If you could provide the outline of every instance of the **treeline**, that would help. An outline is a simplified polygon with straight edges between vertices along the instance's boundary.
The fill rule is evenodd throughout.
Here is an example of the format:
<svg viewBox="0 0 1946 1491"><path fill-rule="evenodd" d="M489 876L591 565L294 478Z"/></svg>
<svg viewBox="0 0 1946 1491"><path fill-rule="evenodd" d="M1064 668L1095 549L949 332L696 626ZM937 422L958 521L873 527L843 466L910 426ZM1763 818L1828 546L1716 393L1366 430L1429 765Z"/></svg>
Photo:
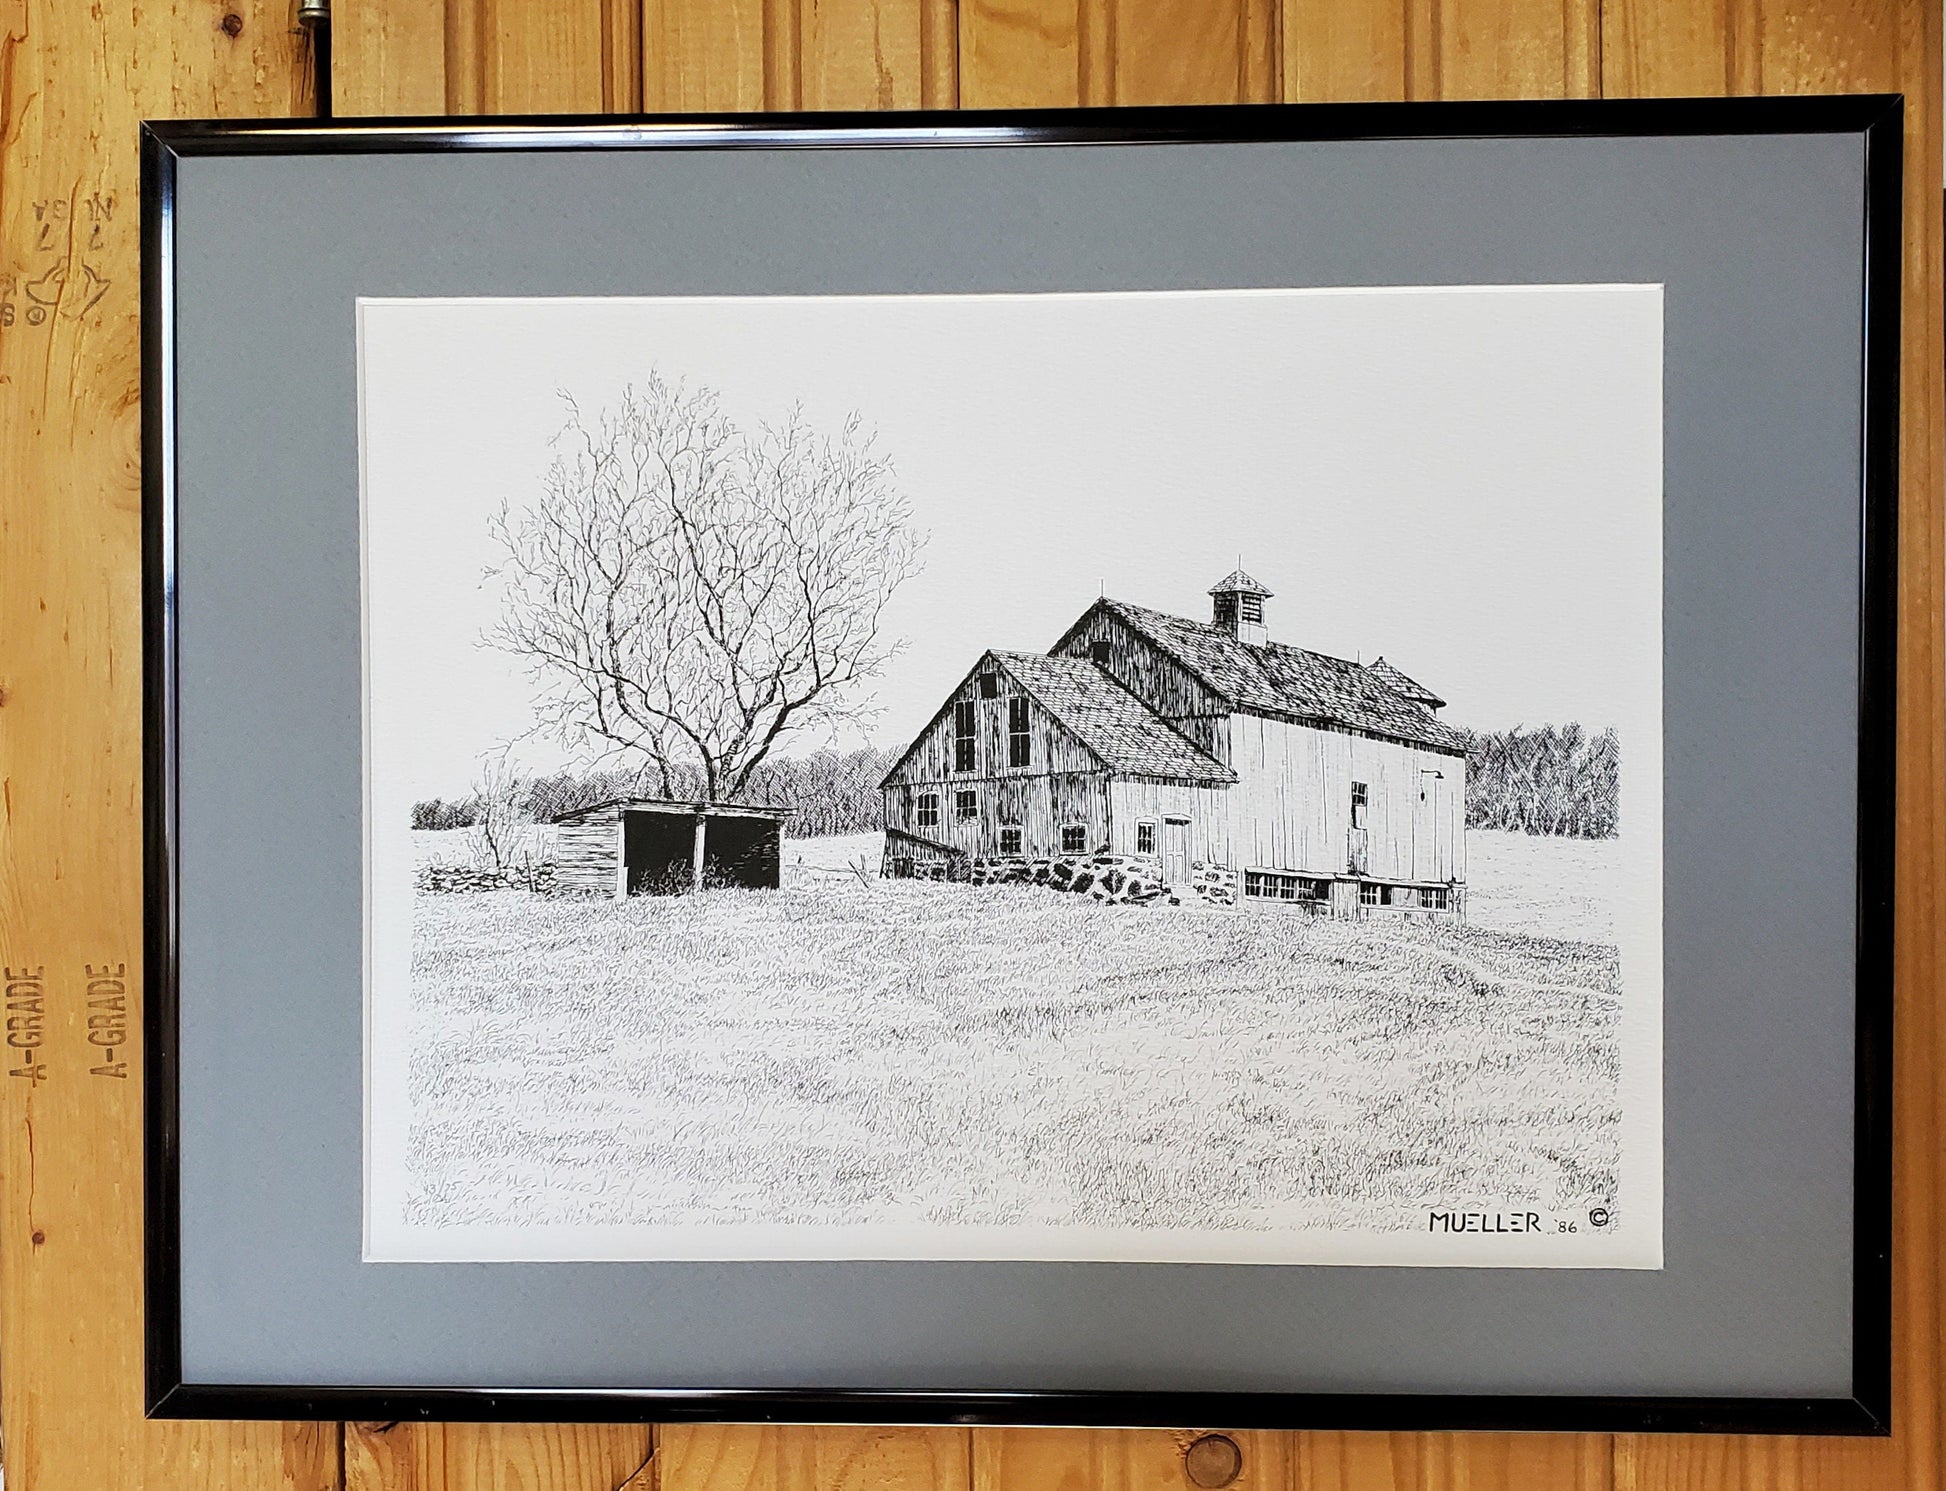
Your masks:
<svg viewBox="0 0 1946 1491"><path fill-rule="evenodd" d="M1574 723L1468 734L1467 826L1553 836L1608 838L1617 835L1619 746L1613 728L1593 734ZM897 760L896 752L867 748L766 761L759 767L745 801L790 807L788 834L805 837L872 831L883 826L879 783ZM513 820L546 824L568 811L623 797L695 797L700 791L700 777L684 773L665 794L658 774L624 770L595 770L516 778L504 787ZM420 801L412 809L412 827L419 829L473 827L483 819L483 798L476 792L458 798Z"/></svg>
<svg viewBox="0 0 1946 1491"><path fill-rule="evenodd" d="M1520 727L1494 732L1467 732L1467 826L1532 834L1607 839L1618 833L1619 743L1613 727L1592 735L1577 723L1558 726Z"/></svg>
<svg viewBox="0 0 1946 1491"><path fill-rule="evenodd" d="M802 758L778 758L760 764L742 801L791 808L787 832L799 838L876 830L883 824L879 784L898 757L893 753L865 747L851 752L822 751ZM680 773L666 792L658 772L628 770L595 770L583 773L565 772L514 779L505 789L514 819L544 824L569 811L627 797L691 799L701 792L700 772ZM486 803L476 790L462 797L424 800L413 805L412 826L416 829L445 829L476 826L483 818Z"/></svg>

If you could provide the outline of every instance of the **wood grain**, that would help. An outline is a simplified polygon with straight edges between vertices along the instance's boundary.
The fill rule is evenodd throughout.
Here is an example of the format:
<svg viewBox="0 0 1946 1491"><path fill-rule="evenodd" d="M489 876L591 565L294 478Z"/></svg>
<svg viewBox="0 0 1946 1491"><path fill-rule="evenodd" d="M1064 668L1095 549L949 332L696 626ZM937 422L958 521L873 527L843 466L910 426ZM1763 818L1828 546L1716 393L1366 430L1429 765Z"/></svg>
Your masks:
<svg viewBox="0 0 1946 1491"><path fill-rule="evenodd" d="M1610 1445L1604 1436L1540 1435L1303 1434L1294 1437L1297 1491L1467 1491L1530 1491L1607 1491L1611 1484Z"/></svg>
<svg viewBox="0 0 1946 1491"><path fill-rule="evenodd" d="M436 115L446 113L446 8L443 0L387 0L383 2L336 5L332 25L333 60L332 87L334 113L341 117Z"/></svg>
<svg viewBox="0 0 1946 1491"><path fill-rule="evenodd" d="M973 1491L1198 1491L1198 1484L1189 1477L1187 1461L1200 1431L1101 1431L998 1429L974 1431ZM1224 1491L1292 1491L1293 1451L1299 1435L1232 1431L1223 1435L1241 1450L1240 1470Z"/></svg>
<svg viewBox="0 0 1946 1491"><path fill-rule="evenodd" d="M644 12L641 0L550 0L544 5L517 0L367 0L334 8L333 108L339 116L630 112L643 107Z"/></svg>
<svg viewBox="0 0 1946 1491"><path fill-rule="evenodd" d="M798 74L801 107L816 110L885 110L919 108L925 71L922 55L922 6L914 0L801 0L797 8Z"/></svg>
<svg viewBox="0 0 1946 1491"><path fill-rule="evenodd" d="M347 1491L553 1491L557 1488L594 1491L652 1491L655 1481L653 1434L649 1426L478 1424L346 1425L344 1482Z"/></svg>
<svg viewBox="0 0 1946 1491"><path fill-rule="evenodd" d="M495 0L448 0L448 37L447 112L515 114L526 113L599 112L610 106L604 39L609 30L609 7L604 0L551 0L543 5Z"/></svg>
<svg viewBox="0 0 1946 1491"><path fill-rule="evenodd" d="M671 1426L662 1428L657 1457L660 1491L968 1491L970 1484L970 1431L960 1429L818 1426Z"/></svg>
<svg viewBox="0 0 1946 1491"><path fill-rule="evenodd" d="M1215 103L1274 100L1277 86L1274 63L1276 18L1271 6L1231 0L1118 0L1112 17L1113 102L1121 105Z"/></svg>
<svg viewBox="0 0 1946 1491"><path fill-rule="evenodd" d="M1065 107L1108 101L1084 88L1082 39L1088 0L963 0L959 12L960 103L973 108Z"/></svg>
<svg viewBox="0 0 1946 1491"><path fill-rule="evenodd" d="M0 1395L6 1478L16 1488L195 1486L313 1491L338 1482L336 1429L311 1425L146 1424L141 1411L140 765L138 120L148 115L282 115L310 98L287 5L261 0L88 8L61 0L0 0L0 564L0 956L11 989L41 1002L41 1045L10 1048L0 1084Z"/></svg>
<svg viewBox="0 0 1946 1491"><path fill-rule="evenodd" d="M652 112L752 112L768 106L765 82L765 0L644 0L641 29L645 108Z"/></svg>
<svg viewBox="0 0 1946 1491"><path fill-rule="evenodd" d="M1295 102L1402 100L1416 96L1410 88L1411 0L1371 0L1355 5L1333 5L1287 0L1282 19L1282 87L1285 100Z"/></svg>
<svg viewBox="0 0 1946 1491"><path fill-rule="evenodd" d="M958 102L958 47L954 0L644 0L642 39L646 106L652 110L870 110L951 107Z"/></svg>
<svg viewBox="0 0 1946 1491"><path fill-rule="evenodd" d="M1283 12L1271 0L967 0L960 10L961 103L968 107L1058 107L1106 105L1273 102L1281 95Z"/></svg>

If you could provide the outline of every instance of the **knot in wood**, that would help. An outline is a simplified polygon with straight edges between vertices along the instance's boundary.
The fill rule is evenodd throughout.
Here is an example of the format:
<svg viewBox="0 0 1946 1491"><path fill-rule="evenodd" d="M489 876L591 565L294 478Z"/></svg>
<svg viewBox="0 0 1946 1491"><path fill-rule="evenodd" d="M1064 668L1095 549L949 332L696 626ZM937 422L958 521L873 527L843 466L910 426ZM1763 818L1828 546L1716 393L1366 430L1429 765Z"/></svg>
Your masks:
<svg viewBox="0 0 1946 1491"><path fill-rule="evenodd" d="M1189 1480L1204 1491L1218 1491L1236 1481L1241 1471L1243 1459L1240 1447L1229 1436L1218 1434L1205 1434L1194 1440L1184 1451L1185 1472Z"/></svg>

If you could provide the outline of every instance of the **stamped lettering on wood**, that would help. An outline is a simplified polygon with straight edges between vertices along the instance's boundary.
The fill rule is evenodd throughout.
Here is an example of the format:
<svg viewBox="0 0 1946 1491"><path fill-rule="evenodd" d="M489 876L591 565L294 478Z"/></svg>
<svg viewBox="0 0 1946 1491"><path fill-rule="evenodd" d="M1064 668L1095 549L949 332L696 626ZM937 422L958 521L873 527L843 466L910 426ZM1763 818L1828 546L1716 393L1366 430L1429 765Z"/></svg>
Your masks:
<svg viewBox="0 0 1946 1491"><path fill-rule="evenodd" d="M126 963L118 961L112 965L85 964L88 1042L94 1049L95 1062L89 1069L91 1075L126 1080L129 1064L120 1051L129 1039L126 972Z"/></svg>
<svg viewBox="0 0 1946 1491"><path fill-rule="evenodd" d="M45 1037L46 992L44 966L15 968L8 965L4 970L7 1012L6 1027L10 1060L7 1074L37 1086L47 1078L47 1065L40 1057Z"/></svg>

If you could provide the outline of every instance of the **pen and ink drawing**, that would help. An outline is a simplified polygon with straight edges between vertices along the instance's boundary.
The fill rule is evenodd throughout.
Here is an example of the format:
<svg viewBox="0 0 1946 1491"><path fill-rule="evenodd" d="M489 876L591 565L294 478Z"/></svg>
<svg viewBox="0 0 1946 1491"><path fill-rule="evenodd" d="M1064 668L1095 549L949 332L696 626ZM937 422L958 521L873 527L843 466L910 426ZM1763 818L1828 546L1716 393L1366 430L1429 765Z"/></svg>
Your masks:
<svg viewBox="0 0 1946 1491"><path fill-rule="evenodd" d="M753 406L674 363L619 350L638 371L602 387L526 389L549 404L545 462L464 488L442 518L472 525L473 586L427 606L377 504L409 499L379 437L367 443L374 932L369 1223L377 1257L1006 1257L1652 1266L1659 1255L1659 1101L1644 1065L1661 997L1639 923L1660 882L1635 752L1659 751L1657 594L1614 596L1581 637L1616 667L1613 701L1519 613L1496 621L1495 575L1443 573L1440 530L1314 521L1301 475L1225 529L1223 498L1142 494L1047 534L1045 491L994 492L983 515L926 483L964 451L911 447L942 426L864 401L892 372L833 378L839 398ZM418 650L468 661L495 696L409 772L387 773L388 747L431 719ZM1555 314L1614 314L1651 344L1590 375L1588 446L1612 448L1600 401L1659 357L1659 310L1567 291ZM1658 443L1638 424L1618 492L1638 555L1659 543ZM377 372L389 336L429 341L412 314L505 316L507 302L367 304L362 354ZM1062 329L1067 305L1143 297L994 297L995 342ZM1006 440L1004 413L961 384L967 453ZM1581 538L1558 510L1549 547L1598 569L1613 516ZM821 344L780 324L771 345L814 385ZM886 307L925 318L919 298L817 306L825 329ZM708 304L640 301L645 334L663 313L710 328ZM1331 633L1336 651L1285 630L1279 592ZM1485 444L1467 459L1516 471L1524 453ZM1523 627L1533 644L1534 703L1522 709ZM761 332L763 304L716 304ZM977 329L981 298L962 297L950 316ZM1562 700L1579 716L1528 724ZM545 334L545 302L519 310ZM1199 419L1224 433L1220 398ZM1362 601L1321 610L1322 590Z"/></svg>

